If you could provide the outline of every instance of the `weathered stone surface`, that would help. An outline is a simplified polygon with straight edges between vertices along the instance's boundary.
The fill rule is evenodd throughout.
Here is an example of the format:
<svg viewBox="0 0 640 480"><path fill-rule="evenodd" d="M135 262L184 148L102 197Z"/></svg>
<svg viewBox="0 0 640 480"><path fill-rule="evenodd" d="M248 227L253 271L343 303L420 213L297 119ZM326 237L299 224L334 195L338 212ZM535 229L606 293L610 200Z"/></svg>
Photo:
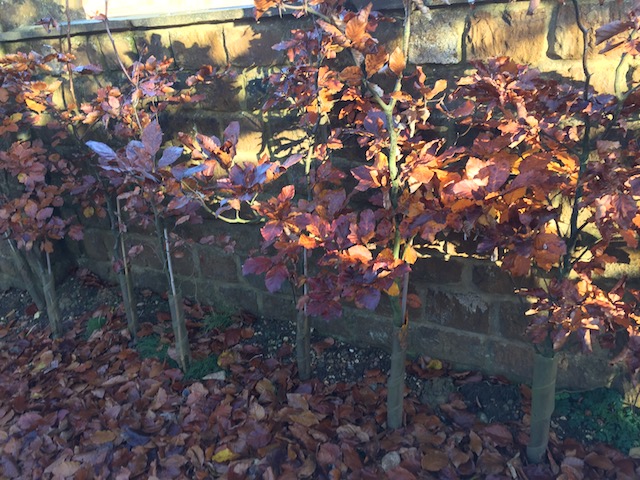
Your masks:
<svg viewBox="0 0 640 480"><path fill-rule="evenodd" d="M264 67L251 68L244 69L241 78L238 78L237 82L242 85L242 89L238 94L238 98L243 107L242 110L251 111L251 112L261 110L268 95L269 87L265 82L269 75L271 69Z"/></svg>
<svg viewBox="0 0 640 480"><path fill-rule="evenodd" d="M216 247L199 246L197 249L197 254L199 258L200 268L203 277L226 283L237 283L241 274L237 263L238 259L234 256L222 253Z"/></svg>
<svg viewBox="0 0 640 480"><path fill-rule="evenodd" d="M219 298L230 306L245 310L252 312L259 312L258 295L257 293L244 287L220 285L217 290Z"/></svg>
<svg viewBox="0 0 640 480"><path fill-rule="evenodd" d="M128 237L128 242L132 245L138 245L142 246L142 251L131 259L132 266L139 268L146 268L156 270L162 272L163 267L164 267L160 258L158 250L158 242L152 237L146 238L136 234L135 238Z"/></svg>
<svg viewBox="0 0 640 480"><path fill-rule="evenodd" d="M430 258L420 259L413 265L410 280L418 284L439 284L437 285L460 283L464 264L457 259L453 258L449 259L435 258Z"/></svg>
<svg viewBox="0 0 640 480"><path fill-rule="evenodd" d="M558 370L558 389L582 390L589 389L611 384L619 372L616 368L612 368L606 352L600 351L596 347L593 354L589 355L571 352L569 353L562 352L558 353L559 357Z"/></svg>
<svg viewBox="0 0 640 480"><path fill-rule="evenodd" d="M249 119L244 117L237 118L240 122L240 137L236 147L236 161L251 161L256 162L258 154L263 147L263 143L266 139L264 137L264 133L260 125L258 125Z"/></svg>
<svg viewBox="0 0 640 480"><path fill-rule="evenodd" d="M274 50L272 47L290 36L290 30L304 27L304 22L298 22L287 20L274 20L268 19L259 23L251 22L252 23L225 24L224 33L225 44L228 55L229 64L242 67L275 65L283 62L285 58L283 52Z"/></svg>
<svg viewBox="0 0 640 480"><path fill-rule="evenodd" d="M100 43L97 40L96 36L76 36L71 38L72 50L76 58L76 64L83 65L92 64L102 66L105 61Z"/></svg>
<svg viewBox="0 0 640 480"><path fill-rule="evenodd" d="M549 34L549 57L563 59L581 59L584 47L583 36L577 24L574 6L570 1L565 4L558 4L556 8L556 16ZM589 30L588 39L588 55L597 56L599 51L604 45L595 46L595 30L601 26L615 20L622 20L626 18L625 13L632 4L628 0L622 5L611 5L618 2L607 2L601 5L598 1L580 2L580 23Z"/></svg>
<svg viewBox="0 0 640 480"><path fill-rule="evenodd" d="M228 57L225 49L224 26L220 24L215 24L211 25L204 25L180 27L168 29L167 33L171 40L171 46L177 66L183 68L190 70L198 70L202 65L211 64L217 66L226 66L228 63Z"/></svg>
<svg viewBox="0 0 640 480"><path fill-rule="evenodd" d="M549 6L543 3L532 15L527 15L527 3L521 2L512 4L478 6L471 17L466 43L466 56L468 60L482 60L498 56L509 56L519 63L535 63L540 60L545 50L549 18Z"/></svg>
<svg viewBox="0 0 640 480"><path fill-rule="evenodd" d="M133 31L133 36L137 49L142 54L142 58L145 59L152 55L161 60L164 58L174 58L174 54L172 50L171 37L169 34L169 30L163 29L158 29L154 30Z"/></svg>
<svg viewBox="0 0 640 480"><path fill-rule="evenodd" d="M528 320L524 313L528 307L518 302L514 301L512 302L501 302L498 307L499 330L496 333L504 338L526 342L529 340L526 334L526 329L528 324Z"/></svg>
<svg viewBox="0 0 640 480"><path fill-rule="evenodd" d="M113 44L110 38L106 35L101 35L95 36L93 41L99 43L104 61L103 68L106 70L122 70L118 58L120 59L125 67L131 66L133 62L139 60L139 54L132 32L112 32ZM113 45L115 43L115 51Z"/></svg>
<svg viewBox="0 0 640 480"><path fill-rule="evenodd" d="M230 112L237 112L242 110L241 102L244 91L242 87L243 80L242 77L236 79L226 78L213 79L206 84L197 86L198 94L202 94L206 97L201 101L201 106L217 111Z"/></svg>
<svg viewBox="0 0 640 480"><path fill-rule="evenodd" d="M32 25L43 17L49 16L60 21L66 17L64 12L65 4L64 0L0 0L0 31L7 31L26 26ZM70 15L72 20L84 18L81 1L76 0L69 1Z"/></svg>
<svg viewBox="0 0 640 480"><path fill-rule="evenodd" d="M515 285L510 275L493 264L486 263L473 265L472 276L473 283L476 288L483 292L495 294L512 294L514 290Z"/></svg>
<svg viewBox="0 0 640 480"><path fill-rule="evenodd" d="M268 293L263 285L262 290L264 291L260 296L261 306L259 313L266 318L282 321L295 321L297 313L297 310L294 301L293 296L285 292L274 294Z"/></svg>
<svg viewBox="0 0 640 480"><path fill-rule="evenodd" d="M173 255L171 260L175 275L186 277L192 277L199 276L199 273L197 255L192 251L192 247L188 246L178 254L180 256Z"/></svg>
<svg viewBox="0 0 640 480"><path fill-rule="evenodd" d="M507 342L499 340L491 340L492 348L492 359L491 364L487 366L487 372L499 375L503 375L511 379L524 382L530 384L532 377L533 359L534 351L532 345L522 342Z"/></svg>
<svg viewBox="0 0 640 480"><path fill-rule="evenodd" d="M469 293L452 293L429 290L425 293L424 320L428 322L460 330L481 333L488 333L489 329L489 304L486 299L477 294Z"/></svg>
<svg viewBox="0 0 640 480"><path fill-rule="evenodd" d="M411 19L411 33L409 47L409 61L416 64L455 64L462 61L462 41L465 25L464 16L454 14L450 11L444 10L432 11L430 15L424 15L419 12L414 12Z"/></svg>
<svg viewBox="0 0 640 480"><path fill-rule="evenodd" d="M419 354L426 354L432 357L455 363L457 368L470 368L468 367L487 369L490 365L492 354L487 342L487 337L461 332L444 331L436 327L421 325L413 325L410 330L410 351Z"/></svg>
<svg viewBox="0 0 640 480"><path fill-rule="evenodd" d="M102 261L110 259L112 255L113 241L111 235L103 230L89 229L85 229L82 243L85 255L89 258L95 260L100 260Z"/></svg>

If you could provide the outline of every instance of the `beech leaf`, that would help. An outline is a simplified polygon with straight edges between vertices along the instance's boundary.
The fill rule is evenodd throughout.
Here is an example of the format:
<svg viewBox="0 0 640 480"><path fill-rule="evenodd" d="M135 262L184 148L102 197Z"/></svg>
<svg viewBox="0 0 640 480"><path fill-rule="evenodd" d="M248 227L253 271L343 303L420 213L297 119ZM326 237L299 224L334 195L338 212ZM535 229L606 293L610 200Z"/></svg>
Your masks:
<svg viewBox="0 0 640 480"><path fill-rule="evenodd" d="M183 153L183 147L176 146L172 146L164 149L162 156L158 162L158 167L163 168L173 164Z"/></svg>
<svg viewBox="0 0 640 480"><path fill-rule="evenodd" d="M398 77L402 76L403 72L406 67L406 59L402 50L398 47L391 53L389 59L389 67L392 72Z"/></svg>
<svg viewBox="0 0 640 480"><path fill-rule="evenodd" d="M101 157L108 160L114 160L117 158L117 154L107 145L101 142L93 141L87 141L86 145L90 148L97 154Z"/></svg>

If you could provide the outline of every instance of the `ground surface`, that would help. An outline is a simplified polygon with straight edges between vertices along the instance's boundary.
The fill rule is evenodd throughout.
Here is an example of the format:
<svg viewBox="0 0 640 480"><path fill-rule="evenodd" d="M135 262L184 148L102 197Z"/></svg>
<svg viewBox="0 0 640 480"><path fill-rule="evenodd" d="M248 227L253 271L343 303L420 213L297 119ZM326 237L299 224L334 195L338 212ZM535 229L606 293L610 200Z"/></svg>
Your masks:
<svg viewBox="0 0 640 480"><path fill-rule="evenodd" d="M640 478L639 462L604 444L594 442L594 427L583 435L573 418L594 416L595 408L581 409L584 399L563 402L561 415L555 419L546 463L530 466L525 459L530 390L498 378L487 378L475 372L454 372L437 359L419 358L407 365L409 391L405 401L406 427L392 432L384 429L387 355L379 350L361 349L326 338L313 337L314 381L297 381L292 353L293 329L287 322L266 321L247 314L235 314L186 303L190 340L198 367L186 378L171 362L171 334L165 300L148 292L138 292L138 309L143 323L136 346L130 341L119 306L117 291L86 272L79 272L58 289L68 331L63 339L51 341L45 326L26 296L14 290L0 294L0 478L155 478L300 479L556 479Z"/></svg>

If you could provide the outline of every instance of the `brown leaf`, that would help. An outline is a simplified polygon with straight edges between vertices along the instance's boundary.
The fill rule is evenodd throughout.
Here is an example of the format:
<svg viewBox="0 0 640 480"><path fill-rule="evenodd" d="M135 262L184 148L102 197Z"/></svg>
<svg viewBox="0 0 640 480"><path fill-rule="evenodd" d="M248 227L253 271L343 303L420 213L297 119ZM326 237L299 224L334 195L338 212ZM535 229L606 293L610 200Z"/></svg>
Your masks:
<svg viewBox="0 0 640 480"><path fill-rule="evenodd" d="M511 433L507 427L501 424L495 423L496 424L491 424L484 427L483 432L485 434L497 445L503 447L511 445L513 442L513 437Z"/></svg>
<svg viewBox="0 0 640 480"><path fill-rule="evenodd" d="M290 422L298 423L306 427L310 427L318 424L319 423L318 419L314 413L308 410L305 410L301 412L289 415Z"/></svg>
<svg viewBox="0 0 640 480"><path fill-rule="evenodd" d="M473 431L470 431L469 436L469 446L471 450L476 456L480 455L483 449L482 438L481 440L480 436Z"/></svg>
<svg viewBox="0 0 640 480"><path fill-rule="evenodd" d="M47 467L44 471L46 473L52 473L56 477L62 478L69 477L73 476L80 468L80 463L75 461L57 461Z"/></svg>
<svg viewBox="0 0 640 480"><path fill-rule="evenodd" d="M446 453L442 451L429 448L425 448L423 453L424 454L421 459L421 465L423 469L429 471L433 472L437 472L443 469L449 465L449 459Z"/></svg>
<svg viewBox="0 0 640 480"><path fill-rule="evenodd" d="M379 48L375 53L367 54L365 57L365 67L367 78L369 78L378 72L383 68L387 61L388 55L384 48Z"/></svg>
<svg viewBox="0 0 640 480"><path fill-rule="evenodd" d="M392 72L398 77L402 76L403 72L406 67L406 59L402 50L398 47L396 47L389 57L389 67Z"/></svg>
<svg viewBox="0 0 640 480"><path fill-rule="evenodd" d="M616 20L600 27L596 31L596 45L608 40L615 36L628 30L633 27L633 22L627 21Z"/></svg>
<svg viewBox="0 0 640 480"><path fill-rule="evenodd" d="M601 455L595 452L591 452L585 456L584 460L589 466L603 470L608 471L615 469L615 466L609 458L603 455Z"/></svg>
<svg viewBox="0 0 640 480"><path fill-rule="evenodd" d="M346 83L351 86L356 86L361 83L363 78L363 74L361 68L357 66L350 66L345 68L340 72L339 77L341 81Z"/></svg>
<svg viewBox="0 0 640 480"><path fill-rule="evenodd" d="M95 445L100 445L106 443L113 442L117 438L117 434L112 431L107 431L101 430L103 431L97 431L91 434L90 441Z"/></svg>
<svg viewBox="0 0 640 480"><path fill-rule="evenodd" d="M318 451L317 458L318 463L323 466L332 465L336 465L340 461L342 456L340 447L338 445L331 443L325 443L320 446Z"/></svg>
<svg viewBox="0 0 640 480"><path fill-rule="evenodd" d="M368 433L363 430L362 427L351 424L345 424L347 425L342 425L336 429L336 432L339 437L343 439L348 438L353 438L357 439L361 443L365 443L370 441L370 437Z"/></svg>

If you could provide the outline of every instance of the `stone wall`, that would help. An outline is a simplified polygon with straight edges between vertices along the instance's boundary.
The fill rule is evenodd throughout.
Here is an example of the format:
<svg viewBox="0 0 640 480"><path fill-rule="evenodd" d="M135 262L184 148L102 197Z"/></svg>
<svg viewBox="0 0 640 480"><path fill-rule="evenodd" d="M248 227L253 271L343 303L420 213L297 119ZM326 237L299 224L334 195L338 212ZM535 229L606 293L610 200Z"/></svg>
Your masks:
<svg viewBox="0 0 640 480"><path fill-rule="evenodd" d="M269 47L285 38L298 23L291 18L270 17L254 23L250 10L237 9L177 15L112 20L110 24L117 48L126 63L147 54L174 57L177 66L187 72L197 70L203 64L233 67L237 75L233 80L225 80L206 86L206 100L196 108L186 109L164 121L172 127L219 135L230 120L240 120L242 132L239 146L240 158L254 158L264 134L258 114L263 94L261 79L273 68L286 63L283 56ZM489 262L469 256L439 254L416 263L411 289L421 297L423 306L412 313L411 351L455 362L461 368L475 368L521 380L530 380L533 350L524 336L524 304L514 296L512 280ZM582 42L570 2L563 6L554 0L544 1L533 16L527 15L528 2L479 2L470 10L466 0L451 1L449 5L433 0L430 17L416 13L412 19L410 61L425 65L435 78L452 77L471 68L470 61L508 54L518 61L530 63L544 71L580 80L583 74L581 60ZM197 245L175 262L183 294L210 302L224 301L272 318L293 317L294 307L290 295L266 293L261 278L243 278L240 265L250 250L258 246L259 232L255 226L235 226L213 223L204 228L235 238L235 253L225 252L222 248ZM594 75L593 82L597 89L612 92L616 59L599 55L594 44L594 28L612 20L623 18L628 2L607 1L601 6L597 0L580 1L582 22L589 27L589 61ZM385 348L390 327L388 306L382 304L377 314L349 309L342 319L331 322L315 321L315 327L323 332ZM72 41L80 62L105 65L107 77L116 76L119 68L102 22L78 21L71 25ZM559 383L562 388L583 388L607 383L614 373L604 355L587 356L562 356ZM103 224L88 223L82 244L69 244L70 254L81 264L108 278L111 274L110 255L112 242ZM38 27L23 27L0 32L0 53L46 49L60 41L59 33ZM127 236L130 244L143 244L147 248L133 261L137 285L164 291L165 286L152 238L137 231ZM0 284L20 286L9 259L0 251ZM388 45L398 42L399 24L382 24L381 36ZM392 8L399 1L380 1L378 7ZM96 85L84 78L81 87L91 91ZM635 73L634 63L622 66L632 77ZM627 273L637 276L636 268Z"/></svg>

